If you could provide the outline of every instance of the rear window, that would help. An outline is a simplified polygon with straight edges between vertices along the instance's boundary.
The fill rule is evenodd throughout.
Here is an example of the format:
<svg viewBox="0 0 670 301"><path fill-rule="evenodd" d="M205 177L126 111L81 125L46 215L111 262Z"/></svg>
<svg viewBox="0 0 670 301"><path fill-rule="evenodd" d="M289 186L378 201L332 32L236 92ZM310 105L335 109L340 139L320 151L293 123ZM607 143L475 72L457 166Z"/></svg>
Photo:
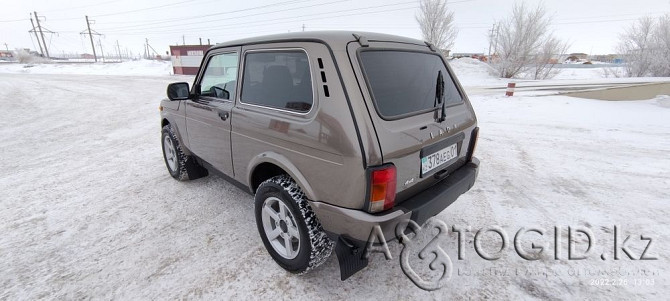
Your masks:
<svg viewBox="0 0 670 301"><path fill-rule="evenodd" d="M441 70L445 84L444 98L447 105L463 102L463 100L441 57L435 54L401 51L361 51L360 58L376 108L382 118L395 118L432 109L436 106L436 91L438 72Z"/></svg>

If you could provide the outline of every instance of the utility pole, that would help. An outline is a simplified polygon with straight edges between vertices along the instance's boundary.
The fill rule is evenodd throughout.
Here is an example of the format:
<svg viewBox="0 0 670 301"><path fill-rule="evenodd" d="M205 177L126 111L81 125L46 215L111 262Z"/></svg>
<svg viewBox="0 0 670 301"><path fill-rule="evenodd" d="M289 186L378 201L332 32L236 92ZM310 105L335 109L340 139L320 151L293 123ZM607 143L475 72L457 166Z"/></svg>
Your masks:
<svg viewBox="0 0 670 301"><path fill-rule="evenodd" d="M161 55L160 54L151 47L149 43L148 44L148 39L146 39L147 43L146 45L147 47L147 56L148 56L152 55L150 54L150 50L154 52L153 53L157 56Z"/></svg>
<svg viewBox="0 0 670 301"><path fill-rule="evenodd" d="M182 35L182 45L185 45L185 35Z"/></svg>
<svg viewBox="0 0 670 301"><path fill-rule="evenodd" d="M118 40L116 40L117 52L119 60L120 61L122 61L121 53L119 44Z"/></svg>
<svg viewBox="0 0 670 301"><path fill-rule="evenodd" d="M31 19L32 28L33 28L31 32L35 34L35 37L38 42L38 45L40 49L40 53L43 57L44 56L44 52L42 48L42 45L37 34L37 30L36 29L31 15L30 21Z"/></svg>
<svg viewBox="0 0 670 301"><path fill-rule="evenodd" d="M8 45L7 43L4 43L5 46L7 51L9 52Z"/></svg>
<svg viewBox="0 0 670 301"><path fill-rule="evenodd" d="M99 37L98 43L100 47L101 57L104 64L105 57L104 59L104 54L103 49L100 38Z"/></svg>
<svg viewBox="0 0 670 301"><path fill-rule="evenodd" d="M148 59L149 59L149 49L148 38L145 38L146 43L145 46L145 58Z"/></svg>
<svg viewBox="0 0 670 301"><path fill-rule="evenodd" d="M208 37L207 41L207 45L211 45L210 40Z"/></svg>
<svg viewBox="0 0 670 301"><path fill-rule="evenodd" d="M95 62L97 62L97 55L95 49L95 45L92 36L95 35L100 35L100 34L93 30L91 30L90 25L92 21L94 22L94 20L90 20L89 20L88 16L85 16L86 21L87 25L87 29L81 32L80 34L88 34L90 39L91 44Z"/></svg>
<svg viewBox="0 0 670 301"><path fill-rule="evenodd" d="M304 33L305 29L305 25L303 22L302 26L302 30Z"/></svg>
<svg viewBox="0 0 670 301"><path fill-rule="evenodd" d="M34 13L38 27L38 29L40 33L44 47L44 52L46 53L46 57L50 59L48 49L45 41L44 36L40 23L39 18L35 10Z"/></svg>
<svg viewBox="0 0 670 301"><path fill-rule="evenodd" d="M202 38L199 38L199 44L202 45Z"/></svg>

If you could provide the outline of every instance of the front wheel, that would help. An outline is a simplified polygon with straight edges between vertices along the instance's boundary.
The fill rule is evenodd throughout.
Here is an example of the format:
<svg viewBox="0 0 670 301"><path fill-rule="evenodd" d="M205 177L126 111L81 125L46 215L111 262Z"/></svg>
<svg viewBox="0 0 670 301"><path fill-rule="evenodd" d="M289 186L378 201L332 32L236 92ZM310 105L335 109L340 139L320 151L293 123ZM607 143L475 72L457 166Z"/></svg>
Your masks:
<svg viewBox="0 0 670 301"><path fill-rule="evenodd" d="M255 196L255 214L258 231L267 250L275 261L283 268L292 273L305 273L324 263L331 253L333 248L333 243L327 236L299 186L287 175L280 175L267 180L260 185Z"/></svg>
<svg viewBox="0 0 670 301"><path fill-rule="evenodd" d="M207 171L196 162L194 157L186 155L183 151L179 141L176 137L173 129L169 123L162 128L162 134L161 138L163 154L166 166L171 176L176 179L181 181L188 180L192 180L207 175Z"/></svg>

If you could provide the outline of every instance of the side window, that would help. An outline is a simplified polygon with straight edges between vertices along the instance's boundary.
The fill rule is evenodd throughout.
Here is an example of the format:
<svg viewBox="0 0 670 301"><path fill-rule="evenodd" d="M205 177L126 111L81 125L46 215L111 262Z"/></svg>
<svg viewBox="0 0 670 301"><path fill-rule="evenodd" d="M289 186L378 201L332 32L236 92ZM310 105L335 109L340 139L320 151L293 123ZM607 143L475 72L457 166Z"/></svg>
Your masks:
<svg viewBox="0 0 670 301"><path fill-rule="evenodd" d="M246 54L243 81L241 89L241 102L299 112L306 112L310 110L313 104L312 84L309 63L305 52L297 50L285 51L259 52L251 52Z"/></svg>
<svg viewBox="0 0 670 301"><path fill-rule="evenodd" d="M234 98L237 81L238 69L238 62L239 58L237 53L225 53L212 56L208 62L202 78L200 82L201 88L201 96L207 96L230 100Z"/></svg>

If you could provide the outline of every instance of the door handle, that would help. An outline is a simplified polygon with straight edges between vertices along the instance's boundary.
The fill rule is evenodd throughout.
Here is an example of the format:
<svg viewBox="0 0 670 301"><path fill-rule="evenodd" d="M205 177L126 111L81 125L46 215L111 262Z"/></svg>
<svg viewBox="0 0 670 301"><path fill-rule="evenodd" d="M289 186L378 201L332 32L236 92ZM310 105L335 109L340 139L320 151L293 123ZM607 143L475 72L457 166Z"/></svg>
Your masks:
<svg viewBox="0 0 670 301"><path fill-rule="evenodd" d="M218 114L222 121L226 121L229 117L230 116L229 112L221 111L220 110Z"/></svg>

